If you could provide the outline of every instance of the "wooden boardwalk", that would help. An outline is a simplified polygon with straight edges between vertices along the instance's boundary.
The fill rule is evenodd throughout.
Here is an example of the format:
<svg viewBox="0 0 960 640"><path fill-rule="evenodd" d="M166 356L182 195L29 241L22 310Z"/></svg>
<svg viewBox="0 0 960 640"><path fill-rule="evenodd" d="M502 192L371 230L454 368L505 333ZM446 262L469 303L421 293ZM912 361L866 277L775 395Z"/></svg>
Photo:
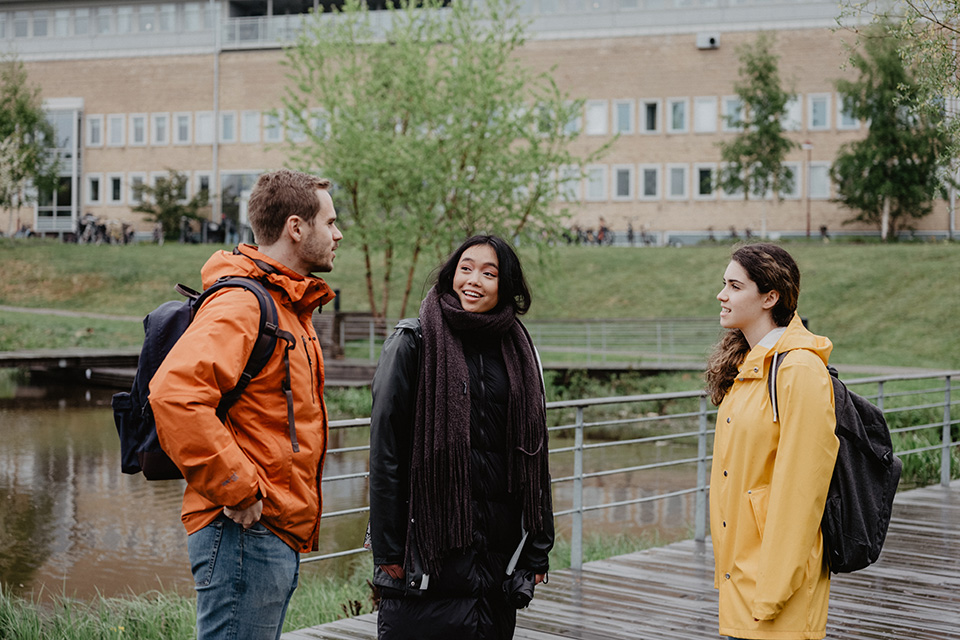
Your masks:
<svg viewBox="0 0 960 640"><path fill-rule="evenodd" d="M537 596L530 608L519 613L516 638L526 640L556 640L561 638L699 640L718 637L717 593L713 588L713 561L710 543L684 542L586 564L579 574L568 569L550 574L550 583L537 588ZM960 640L960 481L954 481L949 488L935 486L903 492L898 497L883 554L875 565L858 573L833 576L827 635L830 640ZM376 638L376 613L283 634L283 640L359 640Z"/></svg>

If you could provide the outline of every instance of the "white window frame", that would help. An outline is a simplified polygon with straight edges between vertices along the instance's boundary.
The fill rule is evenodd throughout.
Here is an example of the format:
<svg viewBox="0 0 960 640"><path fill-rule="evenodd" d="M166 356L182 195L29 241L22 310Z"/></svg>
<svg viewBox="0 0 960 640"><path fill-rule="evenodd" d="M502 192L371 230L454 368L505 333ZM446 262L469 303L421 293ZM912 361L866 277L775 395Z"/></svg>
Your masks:
<svg viewBox="0 0 960 640"><path fill-rule="evenodd" d="M717 96L702 96L694 98L694 104L693 125L694 133L715 133L717 129L718 112L719 112ZM702 110L708 110L708 114L703 114ZM704 120L707 122L700 122Z"/></svg>
<svg viewBox="0 0 960 640"><path fill-rule="evenodd" d="M331 126L329 114L327 110L320 108L310 110L309 122L310 132L312 136L324 139L331 133Z"/></svg>
<svg viewBox="0 0 960 640"><path fill-rule="evenodd" d="M134 185L135 180L141 180L145 186L149 186L147 172L128 172L126 175L126 181L127 203L131 206L139 205L144 199L136 200Z"/></svg>
<svg viewBox="0 0 960 640"><path fill-rule="evenodd" d="M164 112L160 113L152 113L150 116L150 144L154 146L165 146L170 145L172 125L172 119L169 112ZM165 130L165 135L158 140L158 133L159 129L158 124L161 119L165 119L166 123Z"/></svg>
<svg viewBox="0 0 960 640"><path fill-rule="evenodd" d="M725 200L743 200L745 199L743 191L731 192L727 191L720 186L718 189L720 199ZM728 165L724 163L718 165L718 177L720 172L726 169Z"/></svg>
<svg viewBox="0 0 960 640"><path fill-rule="evenodd" d="M267 143L279 143L284 141L284 128L282 120L279 114L271 113L265 113L263 116L263 127L262 129L263 141Z"/></svg>
<svg viewBox="0 0 960 640"><path fill-rule="evenodd" d="M693 199L703 201L716 199L718 188L716 184L717 180L717 163L695 163L694 166L692 179L693 187ZM702 194L700 191L700 172L705 169L710 171L711 189L710 194Z"/></svg>
<svg viewBox="0 0 960 640"><path fill-rule="evenodd" d="M129 145L138 147L142 146L146 146L150 135L150 130L147 113L133 113L128 116L129 130ZM139 122L142 137L139 140L137 137L137 126Z"/></svg>
<svg viewBox="0 0 960 640"><path fill-rule="evenodd" d="M638 114L638 130L641 134L650 135L658 134L662 131L663 113L663 101L660 99L644 99L639 101ZM656 107L656 115L653 129L646 129L647 119L647 109L648 105L652 105Z"/></svg>
<svg viewBox="0 0 960 640"><path fill-rule="evenodd" d="M688 133L690 128L690 102L689 98L668 98L666 102L667 106L665 110L666 124L666 130L668 134L681 134ZM683 108L683 122L679 128L674 126L674 107L680 104Z"/></svg>
<svg viewBox="0 0 960 640"><path fill-rule="evenodd" d="M259 143L261 139L261 115L259 111L249 110L241 112L240 121L240 142L254 144Z"/></svg>
<svg viewBox="0 0 960 640"><path fill-rule="evenodd" d="M610 167L610 190L611 200L620 202L627 201L633 201L635 198L635 180L636 176L635 172L635 168L633 164L615 164ZM621 171L628 171L628 193L625 195L618 194L618 173Z"/></svg>
<svg viewBox="0 0 960 640"><path fill-rule="evenodd" d="M565 202L581 202L583 193L582 184L579 168L573 165L564 165L559 169L557 193L558 201Z"/></svg>
<svg viewBox="0 0 960 640"><path fill-rule="evenodd" d="M208 195L211 199L213 195L214 185L212 177L212 172L206 171L197 171L193 173L192 190L192 194L199 194L202 190L202 179L207 178L209 186L208 189Z"/></svg>
<svg viewBox="0 0 960 640"><path fill-rule="evenodd" d="M106 146L111 147L120 147L125 146L126 124L126 114L108 114L106 118L105 138ZM115 128L121 138L118 141L113 139L112 134Z"/></svg>
<svg viewBox="0 0 960 640"><path fill-rule="evenodd" d="M831 196L832 187L830 177L830 162L820 161L815 161L808 164L807 188L808 196L811 200L828 200ZM826 193L821 192L813 193L813 184L812 180L814 169L819 170L825 170L826 176Z"/></svg>
<svg viewBox="0 0 960 640"><path fill-rule="evenodd" d="M219 135L219 142L225 144L232 144L238 142L238 115L236 111L229 110L225 111L221 111L218 127Z"/></svg>
<svg viewBox="0 0 960 640"><path fill-rule="evenodd" d="M155 171L150 173L149 178L150 187L155 189L159 178L170 178L170 171ZM185 197L178 200L179 203L184 204L188 202L191 196L191 189L192 185L188 174L184 187Z"/></svg>
<svg viewBox="0 0 960 640"><path fill-rule="evenodd" d="M192 144L193 123L193 116L191 112L175 112L171 119L171 138L174 145L188 145ZM182 140L179 136L180 130L179 122L182 118L186 124L186 139Z"/></svg>
<svg viewBox="0 0 960 640"><path fill-rule="evenodd" d="M852 122L847 120L847 115L844 109L843 100L843 95L838 94L836 98L837 124L837 129L849 131L860 129L860 121L856 118L852 118Z"/></svg>
<svg viewBox="0 0 960 640"><path fill-rule="evenodd" d="M644 201L657 201L661 199L663 186L662 184L663 172L660 164L647 163L649 164L638 164L637 183L637 191L638 199ZM655 192L652 196L645 193L646 182L645 178L646 172L652 170L656 173L655 188Z"/></svg>
<svg viewBox="0 0 960 640"><path fill-rule="evenodd" d="M803 125L803 115L802 111L803 103L802 98L798 95L788 100L785 105L781 120L781 125L785 131L797 132L801 130Z"/></svg>
<svg viewBox="0 0 960 640"><path fill-rule="evenodd" d="M104 115L100 114L86 116L86 147L104 147L106 137L105 120ZM99 141L93 141L92 136L92 125L93 121L99 123Z"/></svg>
<svg viewBox="0 0 960 640"><path fill-rule="evenodd" d="M288 123L285 127L287 141L296 144L307 142L308 135L301 123L295 116L294 112L288 111L284 115L285 122ZM306 118L309 127L309 114Z"/></svg>
<svg viewBox="0 0 960 640"><path fill-rule="evenodd" d="M194 143L197 145L213 145L218 128L213 111L198 111L194 113Z"/></svg>
<svg viewBox="0 0 960 640"><path fill-rule="evenodd" d="M586 176L584 182L584 191L585 201L590 202L606 202L608 199L608 165L596 164L586 166ZM598 193L592 189L597 188L603 193Z"/></svg>
<svg viewBox="0 0 960 640"><path fill-rule="evenodd" d="M583 122L583 110L582 106L580 110L574 112L574 114L564 125L563 129L565 134L570 135L577 134L582 130ZM566 101L566 107L568 108L572 105L572 101Z"/></svg>
<svg viewBox="0 0 960 640"><path fill-rule="evenodd" d="M604 136L609 134L609 104L607 100L588 100L585 104L585 117L584 134L590 136Z"/></svg>
<svg viewBox="0 0 960 640"><path fill-rule="evenodd" d="M790 192L780 192L780 199L785 200L799 200L803 191L803 186L804 182L802 172L802 163L797 161L791 161L787 162L783 162L782 166L789 169L793 172L794 180L793 190Z"/></svg>
<svg viewBox="0 0 960 640"><path fill-rule="evenodd" d="M104 200L104 195L106 183L102 174L100 173L90 173L85 175L84 186L84 202L88 205L100 205ZM91 182L96 179L99 183L99 192L95 200L92 196Z"/></svg>
<svg viewBox="0 0 960 640"><path fill-rule="evenodd" d="M613 124L613 133L618 133L628 135L633 134L636 129L635 123L636 109L636 105L635 100L623 99L621 100L614 100L612 104ZM621 108L625 108L627 115L627 122L625 128L620 128L619 111Z"/></svg>
<svg viewBox="0 0 960 640"><path fill-rule="evenodd" d="M125 196L125 178L123 173L109 173L106 175L105 186L105 198L103 199L107 204L116 205L120 205L124 204ZM119 197L115 199L113 197L113 183L117 179L119 182L120 190Z"/></svg>
<svg viewBox="0 0 960 640"><path fill-rule="evenodd" d="M738 121L743 122L744 110L744 106L740 97L736 95L729 95L721 97L721 131L726 132L739 132L743 130L743 125L730 125L727 119L733 115L731 107L735 104L739 113Z"/></svg>
<svg viewBox="0 0 960 640"><path fill-rule="evenodd" d="M667 200L676 201L684 201L689 200L690 194L690 168L689 164L683 163L667 163L665 169L665 196ZM673 174L674 170L683 170L683 193L678 195L673 194L672 190L673 182Z"/></svg>
<svg viewBox="0 0 960 640"><path fill-rule="evenodd" d="M830 93L813 93L807 95L807 129L810 131L825 131L831 129L831 106L832 102ZM816 126L813 120L814 110L814 104L818 101L822 101L825 108L825 123Z"/></svg>

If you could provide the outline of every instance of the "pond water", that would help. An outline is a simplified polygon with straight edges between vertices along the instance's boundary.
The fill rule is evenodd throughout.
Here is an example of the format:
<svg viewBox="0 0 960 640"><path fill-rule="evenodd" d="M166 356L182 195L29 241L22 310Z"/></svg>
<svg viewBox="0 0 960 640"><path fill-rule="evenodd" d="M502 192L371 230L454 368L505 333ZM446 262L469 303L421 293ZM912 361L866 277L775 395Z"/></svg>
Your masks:
<svg viewBox="0 0 960 640"><path fill-rule="evenodd" d="M0 580L12 592L42 596L63 593L83 599L168 588L188 595L193 585L186 553L186 535L179 518L183 481L147 482L141 475L129 476L120 472L119 447L110 407L111 389L15 385L0 392ZM640 533L652 529L670 536L683 535L693 521L694 499L693 494L656 502L616 507L587 514L584 528L589 533ZM696 469L687 465L666 470L640 472L595 478L585 483L584 501L586 505L620 501L692 486ZM692 456L688 445L628 447L590 451L585 458L587 471ZM323 520L320 550L333 551L359 547L366 521L365 513ZM323 483L324 513L366 505L367 481L362 478ZM362 472L368 467L366 451L328 455L324 477ZM363 445L366 430L337 431L331 435L331 447ZM561 483L555 487L555 509L566 509L572 505L572 483ZM573 456L562 454L552 457L551 468L555 478L571 473ZM570 517L558 518L558 529L569 532ZM339 565L325 561L323 571L337 570Z"/></svg>

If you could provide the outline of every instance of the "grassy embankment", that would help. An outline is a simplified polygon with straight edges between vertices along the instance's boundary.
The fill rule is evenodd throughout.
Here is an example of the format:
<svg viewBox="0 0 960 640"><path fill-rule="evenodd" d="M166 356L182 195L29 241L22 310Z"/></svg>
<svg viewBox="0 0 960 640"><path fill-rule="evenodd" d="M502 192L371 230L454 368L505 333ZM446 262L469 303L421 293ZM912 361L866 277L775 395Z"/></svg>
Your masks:
<svg viewBox="0 0 960 640"><path fill-rule="evenodd" d="M835 344L834 358L844 363L960 369L960 245L845 245L793 244L789 246L804 274L800 309L816 332L830 336ZM729 255L729 247L636 250L589 247L562 247L544 257L524 255L534 296L531 318L716 316L715 296ZM181 245L103 247L0 241L0 305L63 309L140 317L163 301L174 298L173 282L199 287L198 270L213 248ZM151 639L192 638L193 600L171 593L155 593L83 603L60 597L41 606L0 592L0 638L60 637L69 640L125 637ZM0 350L84 346L136 345L142 338L141 326L135 321L77 319L0 311ZM326 576L318 565L305 567L285 625L288 631L372 608L365 580L369 568L361 565L347 578ZM624 377L602 382L578 377L573 387L551 390L555 397L585 397L692 388L699 383L695 376ZM366 299L359 253L346 246L338 255L336 269L327 280L341 290L344 310L362 310ZM585 558L599 558L659 544L664 540L622 538L585 540ZM337 400L339 417L365 414L369 403L367 391L350 391ZM562 541L553 555L555 568L562 568L570 555ZM429 266L418 277L424 282Z"/></svg>

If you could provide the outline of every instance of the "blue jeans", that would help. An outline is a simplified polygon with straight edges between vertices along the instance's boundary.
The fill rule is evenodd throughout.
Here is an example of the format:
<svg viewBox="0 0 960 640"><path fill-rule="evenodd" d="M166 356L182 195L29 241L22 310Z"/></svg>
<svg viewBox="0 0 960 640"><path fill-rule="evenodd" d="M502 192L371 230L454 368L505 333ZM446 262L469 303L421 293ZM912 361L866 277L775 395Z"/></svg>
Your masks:
<svg viewBox="0 0 960 640"><path fill-rule="evenodd" d="M188 551L197 593L197 636L199 640L279 640L288 604L298 582L300 554L259 523L247 530L222 515L208 526L188 536Z"/></svg>

